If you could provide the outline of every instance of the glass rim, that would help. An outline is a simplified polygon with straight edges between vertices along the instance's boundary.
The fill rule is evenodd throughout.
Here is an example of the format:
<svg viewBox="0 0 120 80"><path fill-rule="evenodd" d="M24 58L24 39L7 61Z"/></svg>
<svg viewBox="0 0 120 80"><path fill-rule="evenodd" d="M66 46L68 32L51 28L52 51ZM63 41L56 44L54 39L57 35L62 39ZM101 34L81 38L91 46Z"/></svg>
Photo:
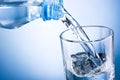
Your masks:
<svg viewBox="0 0 120 80"><path fill-rule="evenodd" d="M64 30L60 35L60 39L70 42L82 43L86 43L87 42L87 43L91 42L95 42L103 40L108 37L112 35L113 36L114 35L114 31L110 28L105 26L97 25L89 25L91 26L87 25L89 26L80 26L83 27L94 27L105 28L109 30L110 30L111 34L107 36L106 36L103 38L92 40L88 41L81 41L69 39L67 39L64 37L63 36L64 33L70 30L71 29Z"/></svg>

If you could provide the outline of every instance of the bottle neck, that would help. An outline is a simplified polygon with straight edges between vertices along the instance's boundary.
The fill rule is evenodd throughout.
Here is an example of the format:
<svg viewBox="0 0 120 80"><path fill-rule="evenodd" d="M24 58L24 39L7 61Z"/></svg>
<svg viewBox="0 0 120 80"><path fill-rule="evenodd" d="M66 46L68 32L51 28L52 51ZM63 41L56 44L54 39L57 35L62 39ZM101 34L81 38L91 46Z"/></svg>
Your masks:
<svg viewBox="0 0 120 80"><path fill-rule="evenodd" d="M25 4L25 6L29 6L28 9L28 17L29 21L31 21L37 18L41 17L44 21L54 19L52 20L57 20L62 17L63 17L63 11L62 13L63 7L63 0L30 0L26 3L28 4Z"/></svg>
<svg viewBox="0 0 120 80"><path fill-rule="evenodd" d="M63 17L62 9L63 7L63 1L61 0L44 0L43 3L41 12L41 16L44 21L54 19L54 20L58 20L59 18Z"/></svg>

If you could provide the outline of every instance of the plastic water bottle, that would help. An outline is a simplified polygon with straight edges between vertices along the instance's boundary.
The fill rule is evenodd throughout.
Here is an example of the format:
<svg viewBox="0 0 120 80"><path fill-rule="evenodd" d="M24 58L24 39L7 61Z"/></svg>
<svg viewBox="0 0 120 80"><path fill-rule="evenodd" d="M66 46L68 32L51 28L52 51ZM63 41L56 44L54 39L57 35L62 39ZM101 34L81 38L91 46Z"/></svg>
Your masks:
<svg viewBox="0 0 120 80"><path fill-rule="evenodd" d="M12 29L20 27L25 24L34 20L38 18L42 18L44 20L50 20L52 19L57 20L64 15L62 14L61 10L62 6L63 8L63 0L0 0L0 27L3 28Z"/></svg>

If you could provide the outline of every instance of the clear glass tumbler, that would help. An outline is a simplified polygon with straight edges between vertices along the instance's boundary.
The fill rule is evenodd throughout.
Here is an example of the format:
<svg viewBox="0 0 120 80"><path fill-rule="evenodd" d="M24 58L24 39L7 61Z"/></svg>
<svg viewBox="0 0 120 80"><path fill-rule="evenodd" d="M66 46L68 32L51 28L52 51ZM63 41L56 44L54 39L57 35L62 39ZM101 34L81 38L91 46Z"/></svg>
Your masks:
<svg viewBox="0 0 120 80"><path fill-rule="evenodd" d="M101 26L83 26L83 29L90 39L90 41L78 41L78 40L75 36L72 31L68 29L68 30L63 31L60 35L61 47L62 49L63 61L65 72L65 80L114 80L114 54L113 56L114 50L114 46L113 44L114 40L114 35L113 30L107 27ZM99 58L95 57L91 57L92 55L85 51L84 50L82 46L79 44L85 44L83 43L88 43L92 44L96 52L97 55L98 53ZM99 65L95 63L99 63L99 59L101 59L102 63L102 64Z"/></svg>

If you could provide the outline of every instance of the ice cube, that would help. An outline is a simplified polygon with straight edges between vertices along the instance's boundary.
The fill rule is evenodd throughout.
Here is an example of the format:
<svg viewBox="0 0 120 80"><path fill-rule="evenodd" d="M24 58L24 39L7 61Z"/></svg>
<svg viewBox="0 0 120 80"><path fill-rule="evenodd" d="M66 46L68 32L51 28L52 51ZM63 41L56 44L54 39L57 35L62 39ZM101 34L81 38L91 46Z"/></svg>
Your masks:
<svg viewBox="0 0 120 80"><path fill-rule="evenodd" d="M98 58L96 58L90 57L88 53L84 52L81 52L71 55L72 61L72 65L73 69L77 75L82 75L90 73L92 70L99 66L99 62Z"/></svg>

